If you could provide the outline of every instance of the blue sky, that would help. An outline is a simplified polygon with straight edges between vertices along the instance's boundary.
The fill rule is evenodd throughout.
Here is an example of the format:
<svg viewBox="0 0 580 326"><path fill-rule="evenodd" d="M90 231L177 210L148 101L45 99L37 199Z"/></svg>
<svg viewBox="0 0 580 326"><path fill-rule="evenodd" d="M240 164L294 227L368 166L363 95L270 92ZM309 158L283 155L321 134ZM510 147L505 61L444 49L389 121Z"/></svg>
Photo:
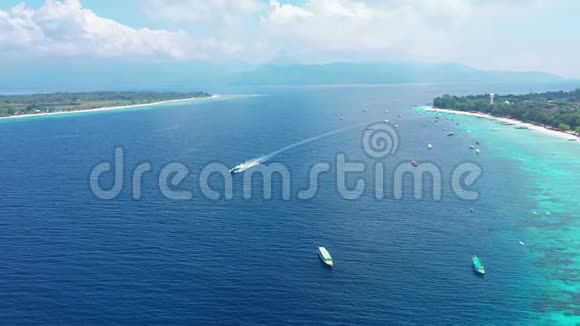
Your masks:
<svg viewBox="0 0 580 326"><path fill-rule="evenodd" d="M580 20L576 18L580 10L580 1L568 0L485 0L301 0L297 1L227 0L130 0L124 1L102 0L1 0L0 5L0 60L7 62L64 62L68 59L89 65L96 60L191 63L254 65L275 62L320 63L342 61L378 61L455 62L483 69L527 71L543 71L576 78L580 77Z"/></svg>

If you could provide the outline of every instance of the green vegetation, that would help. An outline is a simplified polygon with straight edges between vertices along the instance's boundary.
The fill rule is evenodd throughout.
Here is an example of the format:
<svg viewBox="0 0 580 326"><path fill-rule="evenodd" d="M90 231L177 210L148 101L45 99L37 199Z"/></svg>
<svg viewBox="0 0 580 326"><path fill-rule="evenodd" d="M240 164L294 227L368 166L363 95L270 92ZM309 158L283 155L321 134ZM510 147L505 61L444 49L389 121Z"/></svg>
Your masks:
<svg viewBox="0 0 580 326"><path fill-rule="evenodd" d="M210 94L203 92L185 92L181 93L175 92L88 92L84 93L59 93L43 94L21 95L0 95L0 117L19 115L40 114L45 113L84 110L106 107L145 104L163 101L202 97L209 97Z"/></svg>
<svg viewBox="0 0 580 326"><path fill-rule="evenodd" d="M487 113L496 116L507 117L519 120L552 127L565 131L572 130L580 134L580 89L568 92L561 91L557 92L535 93L520 95L495 95L493 104L490 103L490 94L461 97L446 95L434 99L433 106L438 108L459 110L460 111L474 111Z"/></svg>

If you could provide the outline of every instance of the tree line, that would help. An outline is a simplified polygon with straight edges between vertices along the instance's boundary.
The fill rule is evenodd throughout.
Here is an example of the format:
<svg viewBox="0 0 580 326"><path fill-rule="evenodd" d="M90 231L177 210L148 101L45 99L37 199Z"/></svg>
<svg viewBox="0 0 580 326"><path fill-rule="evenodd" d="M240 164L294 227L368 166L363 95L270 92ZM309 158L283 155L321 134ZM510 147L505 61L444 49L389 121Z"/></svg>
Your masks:
<svg viewBox="0 0 580 326"><path fill-rule="evenodd" d="M580 135L580 89L567 92L563 91L539 93L533 93L521 95L495 95L492 103L491 103L489 94L462 96L444 95L433 100L433 106L438 108L487 113L495 116L506 117L556 128L564 131L573 130Z"/></svg>
<svg viewBox="0 0 580 326"><path fill-rule="evenodd" d="M72 93L62 92L60 93L34 94L26 95L0 95L0 116L5 116L66 111L84 110L105 107L142 104L171 100L212 96L206 92L86 92Z"/></svg>

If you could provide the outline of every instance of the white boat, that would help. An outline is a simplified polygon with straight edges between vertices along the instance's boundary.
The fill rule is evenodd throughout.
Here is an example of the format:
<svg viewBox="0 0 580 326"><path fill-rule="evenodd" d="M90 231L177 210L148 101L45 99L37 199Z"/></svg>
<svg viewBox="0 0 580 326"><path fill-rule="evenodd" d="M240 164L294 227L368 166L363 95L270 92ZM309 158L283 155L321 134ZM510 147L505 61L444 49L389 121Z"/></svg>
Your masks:
<svg viewBox="0 0 580 326"><path fill-rule="evenodd" d="M327 266L332 267L333 265L333 260L330 254L325 247L318 247L319 252L319 256L321 259Z"/></svg>
<svg viewBox="0 0 580 326"><path fill-rule="evenodd" d="M428 144L428 148L431 149L432 149L432 145L430 144Z"/></svg>
<svg viewBox="0 0 580 326"><path fill-rule="evenodd" d="M480 154L480 150L478 149L476 149L476 154Z"/></svg>

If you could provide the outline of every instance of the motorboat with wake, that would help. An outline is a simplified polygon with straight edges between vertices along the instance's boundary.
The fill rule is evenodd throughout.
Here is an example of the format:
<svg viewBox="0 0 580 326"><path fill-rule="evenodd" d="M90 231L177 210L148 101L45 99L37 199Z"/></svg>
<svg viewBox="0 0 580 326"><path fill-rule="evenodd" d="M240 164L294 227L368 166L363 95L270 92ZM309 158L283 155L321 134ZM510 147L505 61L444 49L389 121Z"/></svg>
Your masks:
<svg viewBox="0 0 580 326"><path fill-rule="evenodd" d="M235 166L228 171L232 174L234 174L239 173L244 171L261 163L259 160L251 160L253 161L248 161L241 164Z"/></svg>

